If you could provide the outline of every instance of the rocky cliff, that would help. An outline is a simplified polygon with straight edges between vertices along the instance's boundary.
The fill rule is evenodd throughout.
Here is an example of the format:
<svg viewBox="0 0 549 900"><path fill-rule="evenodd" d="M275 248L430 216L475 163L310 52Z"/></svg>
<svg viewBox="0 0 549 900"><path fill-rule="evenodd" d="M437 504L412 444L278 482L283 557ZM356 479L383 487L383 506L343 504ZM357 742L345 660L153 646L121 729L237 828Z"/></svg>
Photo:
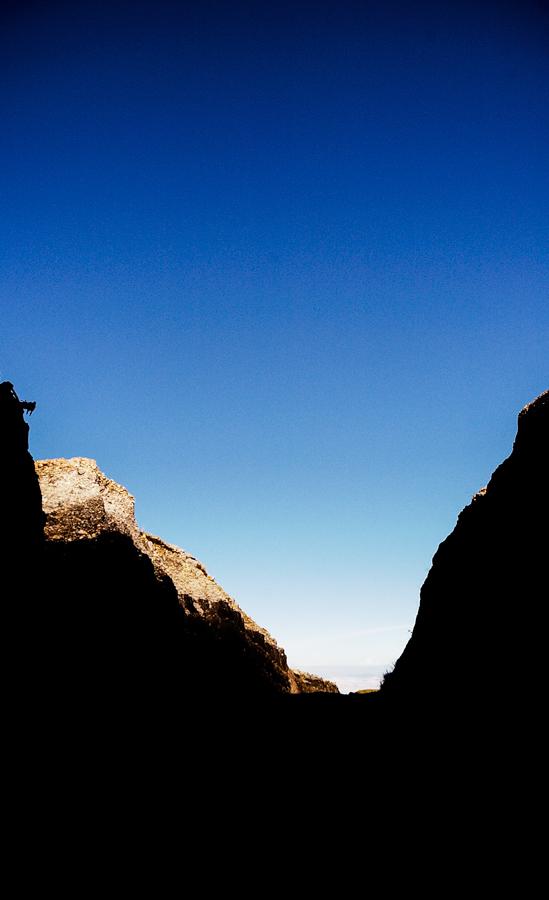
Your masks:
<svg viewBox="0 0 549 900"><path fill-rule="evenodd" d="M284 652L266 630L255 623L208 574L201 562L179 548L139 529L134 518L134 500L127 490L105 476L92 459L76 458L44 460L36 463L46 516L46 552L62 585L61 594L73 593L73 604L85 602L88 621L82 624L96 635L98 649L105 650L112 638L106 632L115 633L120 647L127 647L127 635L136 631L140 642L154 632L155 623L160 630L155 637L160 643L152 655L155 660L160 649L154 673L168 665L181 688L197 694L212 693L264 694L338 690L335 685L314 676L291 672ZM150 660L135 660L137 667L149 667Z"/></svg>
<svg viewBox="0 0 549 900"><path fill-rule="evenodd" d="M40 489L32 458L28 450L29 427L24 417L25 412L31 412L34 405L19 400L10 382L2 382L0 388L0 588L2 632L1 646L2 652L4 695L6 704L20 708L18 697L20 693L26 698L29 684L33 679L32 668L36 659L36 634L38 599L42 586L41 556L43 540L43 518Z"/></svg>
<svg viewBox="0 0 549 900"><path fill-rule="evenodd" d="M455 529L439 547L421 593L420 606L412 637L381 691L372 698L329 698L336 686L314 676L289 670L284 652L269 634L247 616L192 555L140 530L135 521L133 498L86 459L32 461L27 448L28 427L23 418L24 408L7 382L0 393L1 449L4 483L1 518L2 588L13 672L21 674L32 660L33 684L39 671L48 692L65 693L65 710L91 701L107 705L112 715L132 704L164 702L178 714L189 698L260 698L303 694L295 710L296 721L305 721L304 711L326 724L325 710L356 725L365 710L428 712L430 717L451 716L461 707L481 713L513 704L524 709L540 701L544 682L546 570L549 493L549 391L521 410L513 451L459 516ZM44 542L42 496L46 516Z"/></svg>
<svg viewBox="0 0 549 900"><path fill-rule="evenodd" d="M519 697L523 708L539 692L544 680L545 637L544 633L547 573L549 486L549 390L525 407L518 416L518 431L511 455L496 469L488 484L459 515L455 529L439 547L421 593L420 605L412 636L392 673L385 677L380 696L387 702L401 702L410 710L425 708L441 717L461 706L486 711L512 705Z"/></svg>

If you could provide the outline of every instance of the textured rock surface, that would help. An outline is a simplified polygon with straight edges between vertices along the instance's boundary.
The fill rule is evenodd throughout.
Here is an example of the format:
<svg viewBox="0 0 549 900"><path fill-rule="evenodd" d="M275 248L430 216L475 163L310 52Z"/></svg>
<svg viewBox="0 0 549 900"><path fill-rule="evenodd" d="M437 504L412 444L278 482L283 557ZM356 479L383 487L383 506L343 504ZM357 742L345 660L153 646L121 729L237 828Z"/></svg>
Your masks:
<svg viewBox="0 0 549 900"><path fill-rule="evenodd" d="M297 685L299 692L306 693L339 693L339 690L333 682L316 675L298 670L293 670L293 675Z"/></svg>
<svg viewBox="0 0 549 900"><path fill-rule="evenodd" d="M219 649L219 639L228 640L226 650L231 646L239 665L249 665L250 670L263 669L262 682L275 690L294 693L304 691L337 691L337 687L329 682L299 673L295 675L288 667L284 652L266 630L257 625L215 581L198 560L181 549L139 529L134 518L134 500L127 490L105 476L94 461L86 458L38 460L36 466L42 492L44 510L47 516L45 534L50 545L58 542L69 549L74 543L107 540L112 536L128 538L138 557L144 556L151 562L158 585L169 583L176 590L180 608L184 613L187 624L188 644L197 626L203 630L197 641L205 641L205 634ZM231 683L231 652L222 654L228 668L224 677Z"/></svg>
<svg viewBox="0 0 549 900"><path fill-rule="evenodd" d="M549 392L545 392L521 411L518 418L518 431L511 455L495 470L489 483L460 514L454 530L439 547L421 593L421 600L413 634L391 675L386 676L380 695L386 700L401 700L412 706L427 705L441 716L459 702L487 711L500 703L509 704L520 695L523 708L543 683L545 605L547 593L547 549L549 545Z"/></svg>

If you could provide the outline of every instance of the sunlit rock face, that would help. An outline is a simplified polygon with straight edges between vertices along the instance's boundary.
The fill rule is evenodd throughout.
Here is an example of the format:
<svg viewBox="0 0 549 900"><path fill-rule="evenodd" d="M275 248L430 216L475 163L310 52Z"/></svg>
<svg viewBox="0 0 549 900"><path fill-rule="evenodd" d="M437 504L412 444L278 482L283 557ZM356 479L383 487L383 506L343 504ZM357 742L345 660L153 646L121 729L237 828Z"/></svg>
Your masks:
<svg viewBox="0 0 549 900"><path fill-rule="evenodd" d="M332 682L319 676L298 670L293 670L293 675L297 685L299 692L306 693L339 693L337 686Z"/></svg>
<svg viewBox="0 0 549 900"><path fill-rule="evenodd" d="M413 633L393 672L385 678L381 693L385 700L404 703L410 711L425 707L436 716L451 716L456 707L474 708L478 711L512 707L512 701L520 696L522 703L539 693L543 676L547 587L547 557L549 542L549 392L545 392L521 411L518 418L518 431L511 455L495 470L488 484L459 515L455 529L439 547L421 593L421 601Z"/></svg>
<svg viewBox="0 0 549 900"><path fill-rule="evenodd" d="M76 581L75 596L89 604L92 631L98 630L102 647L106 645L105 630L118 635L119 642L133 657L136 641L144 647L143 659L132 660L139 669L152 669L152 676L162 671L180 683L182 689L197 695L206 693L246 695L290 693L321 689L313 676L297 678L288 666L284 652L266 630L257 625L215 581L196 558L177 547L140 530L135 522L133 497L123 487L106 477L91 459L75 458L37 461L36 466L42 492L46 523L47 554L63 584L61 593L66 595ZM325 690L338 690L328 681Z"/></svg>

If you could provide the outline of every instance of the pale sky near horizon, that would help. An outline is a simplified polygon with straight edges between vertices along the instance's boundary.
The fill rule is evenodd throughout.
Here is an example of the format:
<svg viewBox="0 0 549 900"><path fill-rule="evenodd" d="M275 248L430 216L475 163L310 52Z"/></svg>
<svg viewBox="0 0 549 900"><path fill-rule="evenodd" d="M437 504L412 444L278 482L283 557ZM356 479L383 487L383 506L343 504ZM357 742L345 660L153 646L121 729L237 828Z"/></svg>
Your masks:
<svg viewBox="0 0 549 900"><path fill-rule="evenodd" d="M1 16L1 109L0 376L39 405L31 420L31 449L35 457L88 456L135 495L139 525L191 551L246 611L278 639L293 666L334 676L344 690L371 686L398 657L413 627L422 583L438 544L453 527L458 513L511 449L519 409L549 385L548 228L548 18L542 3L228 3L204 2L32 3L6 3Z"/></svg>

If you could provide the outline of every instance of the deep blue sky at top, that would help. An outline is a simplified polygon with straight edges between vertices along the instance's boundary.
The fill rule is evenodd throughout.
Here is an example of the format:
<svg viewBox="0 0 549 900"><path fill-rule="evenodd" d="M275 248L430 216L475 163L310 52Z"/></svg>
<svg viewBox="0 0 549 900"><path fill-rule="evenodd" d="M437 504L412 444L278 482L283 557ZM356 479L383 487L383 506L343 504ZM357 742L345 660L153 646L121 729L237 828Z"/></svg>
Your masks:
<svg viewBox="0 0 549 900"><path fill-rule="evenodd" d="M415 616L418 589L437 544L452 526L457 513L510 448L517 409L548 385L549 308L547 267L548 25L542 4L528 3L157 3L13 3L4 6L0 44L1 146L0 374L40 405L31 425L35 457L87 455L134 492L141 524L196 553L230 592L286 646L295 665L380 665L398 654Z"/></svg>

